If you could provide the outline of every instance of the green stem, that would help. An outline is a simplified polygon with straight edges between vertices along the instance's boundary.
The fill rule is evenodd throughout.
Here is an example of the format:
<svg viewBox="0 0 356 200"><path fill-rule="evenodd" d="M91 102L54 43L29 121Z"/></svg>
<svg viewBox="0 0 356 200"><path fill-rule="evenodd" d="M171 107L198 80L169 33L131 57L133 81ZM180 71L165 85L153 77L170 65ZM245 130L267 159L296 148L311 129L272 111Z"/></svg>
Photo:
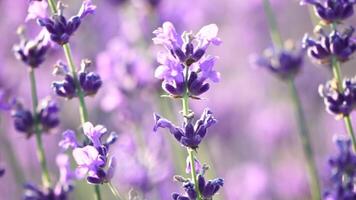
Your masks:
<svg viewBox="0 0 356 200"><path fill-rule="evenodd" d="M333 56L332 59L332 69L333 75L337 85L337 88L339 92L343 92L344 90L342 83L341 64L337 57ZM346 115L342 118L344 118L345 127L349 136L351 139L353 147L353 149L356 153L356 139L354 131L352 124L351 116L350 115ZM331 25L331 29L335 32L337 28L337 24L336 23L332 23Z"/></svg>
<svg viewBox="0 0 356 200"><path fill-rule="evenodd" d="M48 3L52 13L55 14L57 13L57 10L55 0L48 0Z"/></svg>
<svg viewBox="0 0 356 200"><path fill-rule="evenodd" d="M299 97L295 84L293 79L289 79L289 83L292 99L294 104L297 121L299 129L299 136L301 140L303 148L304 155L306 159L309 178L311 195L313 200L321 200L320 191L320 187L317 170L314 159L314 155L312 149L309 136L309 132L307 128L305 117ZM268 20L270 33L271 38L273 42L275 48L283 48L283 41L280 32L279 32L275 16L270 4L269 0L263 0L266 16Z"/></svg>
<svg viewBox="0 0 356 200"><path fill-rule="evenodd" d="M118 200L119 200L123 199L120 194L116 187L110 182L108 182L108 185L110 189L116 198Z"/></svg>
<svg viewBox="0 0 356 200"><path fill-rule="evenodd" d="M309 136L309 132L307 128L306 122L305 115L303 111L300 99L295 84L293 80L290 80L289 84L292 98L295 109L299 130L298 132L302 143L304 154L306 158L308 171L309 173L309 180L311 188L312 198L314 200L319 200L321 199L320 192L320 185L317 170L316 165L314 161L314 155L312 150Z"/></svg>
<svg viewBox="0 0 356 200"><path fill-rule="evenodd" d="M189 103L189 92L187 82L188 84L187 78L188 80L189 71L189 67L187 66L185 66L185 91L182 99L182 103L183 115L186 121L190 116ZM199 190L195 168L195 163L194 150L190 148L187 148L188 155L190 162L190 164L191 178L195 186L195 189L198 195L198 199L196 200L201 200L201 195Z"/></svg>
<svg viewBox="0 0 356 200"><path fill-rule="evenodd" d="M34 121L34 125L36 140L37 148L36 146L37 156L38 158L41 166L42 172L42 182L44 187L49 187L51 184L49 173L47 166L46 158L41 135L40 125L39 123L37 110L38 104L38 97L37 93L36 84L35 72L33 68L30 68L29 71L30 80L31 84L31 89L32 101L33 109Z"/></svg>
<svg viewBox="0 0 356 200"><path fill-rule="evenodd" d="M278 27L271 5L269 0L262 0L263 2L265 12L268 22L270 34L271 38L273 43L276 48L282 48L283 46L283 41L280 33Z"/></svg>

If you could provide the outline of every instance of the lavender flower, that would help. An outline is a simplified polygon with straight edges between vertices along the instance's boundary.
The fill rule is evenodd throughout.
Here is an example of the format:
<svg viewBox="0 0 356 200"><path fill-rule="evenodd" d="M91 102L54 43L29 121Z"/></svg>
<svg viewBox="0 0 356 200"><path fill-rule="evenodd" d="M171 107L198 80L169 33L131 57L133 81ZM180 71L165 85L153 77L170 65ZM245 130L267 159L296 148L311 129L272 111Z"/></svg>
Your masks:
<svg viewBox="0 0 356 200"><path fill-rule="evenodd" d="M60 173L60 177L58 181L56 186L53 188L42 188L32 184L28 183L24 186L25 190L23 198L25 200L65 200L69 199L69 193L74 190L72 183L73 180L77 179L77 178L74 172L70 170L70 161L67 155L63 154L61 154L57 156L57 164L59 168Z"/></svg>
<svg viewBox="0 0 356 200"><path fill-rule="evenodd" d="M209 85L206 81L209 79L214 82L218 82L220 78L220 74L214 70L214 67L217 57L205 55L207 48L211 45L219 45L222 41L217 37L218 27L214 24L212 24L205 26L195 35L191 32L184 32L180 37L171 22L165 22L162 26L153 32L156 36L153 40L154 44L162 45L168 50L164 52L160 52L157 56L157 60L160 65L155 72L155 77L163 80L162 87L166 92L175 97L181 97L184 92L185 85L188 84L189 96L195 98L205 92L209 89ZM188 72L184 71L185 66L189 67Z"/></svg>
<svg viewBox="0 0 356 200"><path fill-rule="evenodd" d="M270 48L265 50L262 57L253 57L252 60L253 63L259 66L267 69L278 76L279 78L286 79L293 78L299 72L301 68L303 63L304 51L301 49L296 49L293 43L286 42L285 47L281 49Z"/></svg>
<svg viewBox="0 0 356 200"><path fill-rule="evenodd" d="M339 150L339 154L335 157L330 158L329 164L332 169L332 174L331 178L332 182L332 189L326 192L323 199L330 200L338 200L340 199L344 200L348 200L355 199L356 195L354 183L356 180L355 176L356 174L356 155L352 152L351 147L351 141L348 139L340 137L336 137L335 142Z"/></svg>
<svg viewBox="0 0 356 200"><path fill-rule="evenodd" d="M324 98L324 102L326 107L327 112L331 114L345 116L350 114L356 102L356 89L355 91L356 84L354 80L352 79L345 79L343 85L344 89L342 93L337 89L336 82L334 81L330 81L328 82L324 85L320 85L319 88L319 93L322 98Z"/></svg>
<svg viewBox="0 0 356 200"><path fill-rule="evenodd" d="M70 38L79 27L81 23L85 16L89 14L93 14L96 7L91 3L91 0L87 0L82 3L82 6L79 11L77 15L73 16L68 20L66 18L62 13L62 9L58 14L52 16L51 18L46 17L42 18L38 18L37 22L41 26L46 28L46 29L50 34L50 39L60 45L64 45L64 44L68 43Z"/></svg>
<svg viewBox="0 0 356 200"><path fill-rule="evenodd" d="M17 59L20 60L30 67L35 68L36 68L41 64L44 62L46 54L50 47L50 45L47 34L43 29L34 40L32 40L22 39L21 42L13 47L13 50Z"/></svg>
<svg viewBox="0 0 356 200"><path fill-rule="evenodd" d="M217 178L212 180L206 181L203 175L199 173L198 178L198 186L202 199L207 200L212 199L212 198L219 190L224 184L224 180L220 178ZM175 200L196 200L198 196L197 192L195 191L195 187L193 183L189 181L183 183L183 187L187 195L188 196L181 195L177 193L173 193L172 195L172 199Z"/></svg>
<svg viewBox="0 0 356 200"><path fill-rule="evenodd" d="M59 112L59 108L58 104L54 101L50 99L44 99L39 106L39 112L38 114L40 123L42 126L42 130L46 132L55 127L58 126L59 122L59 118L58 114Z"/></svg>
<svg viewBox="0 0 356 200"><path fill-rule="evenodd" d="M183 128L178 127L168 120L160 117L160 116L156 114L154 115L155 123L154 129L155 133L159 128L168 128L170 132L176 139L176 140L184 146L187 147L194 149L198 148L199 145L202 140L205 136L208 128L214 124L216 123L216 119L213 117L212 113L209 109L205 109L200 119L196 121L195 125L193 125L190 119L187 124L186 121L183 125Z"/></svg>
<svg viewBox="0 0 356 200"><path fill-rule="evenodd" d="M104 126L100 125L94 126L89 122L86 122L83 126L83 130L85 135L89 138L91 143L88 145L81 145L76 139L73 131L68 130L63 133L64 138L59 144L62 148L67 149L70 147L73 148L73 157L77 164L76 173L77 177L84 178L87 174L87 179L88 183L93 184L101 184L109 182L112 178L114 174L116 167L116 161L114 157L109 157L108 153L110 145L114 143L116 139L115 133L112 133L107 139L105 143L101 141L102 137L106 134L107 130Z"/></svg>
<svg viewBox="0 0 356 200"><path fill-rule="evenodd" d="M354 34L354 29L355 28L351 27L343 32L335 31L331 32L328 36L323 30L320 30L318 39L313 39L306 35L303 40L303 46L308 50L308 55L319 63L324 64L332 63L331 62L332 57L336 57L339 61L343 62L348 61L350 57L356 50L356 45L355 41L350 37Z"/></svg>
<svg viewBox="0 0 356 200"><path fill-rule="evenodd" d="M339 22L348 18L352 16L354 12L353 6L356 2L355 0L301 0L301 5L308 4L310 4L314 6L315 12L324 22L329 23Z"/></svg>
<svg viewBox="0 0 356 200"><path fill-rule="evenodd" d="M20 132L26 133L26 136L29 137L33 134L34 119L30 110L25 109L21 104L16 104L15 108L12 110L11 115L14 121L13 121L15 129Z"/></svg>
<svg viewBox="0 0 356 200"><path fill-rule="evenodd" d="M60 61L58 61L55 67L54 74L56 75L60 75L64 76L64 80L60 81L56 81L52 83L52 87L54 91L57 95L65 98L70 99L77 96L76 89L76 85L73 77L69 70L67 65ZM79 72L79 85L84 92L84 96L90 96L95 95L102 85L102 81L99 75L93 72L88 72L87 68L92 64L87 60L83 60L81 69Z"/></svg>

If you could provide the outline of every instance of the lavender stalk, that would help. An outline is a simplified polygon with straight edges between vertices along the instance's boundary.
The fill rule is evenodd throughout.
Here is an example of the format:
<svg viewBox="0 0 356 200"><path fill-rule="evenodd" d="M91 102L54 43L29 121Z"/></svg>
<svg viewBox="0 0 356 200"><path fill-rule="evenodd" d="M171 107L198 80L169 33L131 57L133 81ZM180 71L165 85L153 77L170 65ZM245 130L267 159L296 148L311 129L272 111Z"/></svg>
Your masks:
<svg viewBox="0 0 356 200"><path fill-rule="evenodd" d="M304 155L306 159L309 178L311 195L313 200L318 200L321 198L320 193L320 184L318 179L318 175L313 153L310 141L309 132L306 123L305 117L300 100L297 89L295 85L294 79L292 77L288 77L288 82L290 89L292 99L294 106L296 116L299 129L299 136L301 140L303 148ZM270 29L270 33L275 49L283 49L283 41L278 29L277 23L272 9L269 0L263 0L264 7Z"/></svg>
<svg viewBox="0 0 356 200"><path fill-rule="evenodd" d="M37 150L37 155L41 166L42 172L42 182L44 187L48 187L51 185L51 181L48 170L47 165L46 158L41 135L40 125L38 119L37 106L38 108L38 99L36 85L36 81L34 68L29 68L29 74L31 85L31 89L32 101L34 117L34 129L36 138Z"/></svg>
<svg viewBox="0 0 356 200"><path fill-rule="evenodd" d="M71 51L69 43L65 43L67 44L62 45L67 62L69 64L72 75L76 88L77 93L79 100L80 106L79 106L81 122L83 126L83 124L88 121L88 114L84 98L83 92L79 84L75 66L72 58ZM48 3L52 12L52 14L57 14L58 10L57 12L56 4L54 0L48 0ZM95 185L94 187L96 200L102 200L99 185Z"/></svg>

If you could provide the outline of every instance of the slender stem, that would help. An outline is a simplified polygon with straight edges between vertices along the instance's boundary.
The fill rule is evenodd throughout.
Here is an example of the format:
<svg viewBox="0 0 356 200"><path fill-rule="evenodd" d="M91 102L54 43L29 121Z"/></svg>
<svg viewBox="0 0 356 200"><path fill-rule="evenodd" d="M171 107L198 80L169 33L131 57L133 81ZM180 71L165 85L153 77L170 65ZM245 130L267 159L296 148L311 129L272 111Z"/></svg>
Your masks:
<svg viewBox="0 0 356 200"><path fill-rule="evenodd" d="M332 69L333 75L337 85L337 88L339 92L343 92L344 89L342 83L341 65L340 61L336 58L338 57L333 56L331 66L332 64ZM346 115L342 118L344 118L345 127L349 136L351 139L353 147L354 152L356 152L356 139L354 131L352 124L351 116L350 115ZM334 24L331 24L331 29L335 31L337 27L336 23L332 23Z"/></svg>
<svg viewBox="0 0 356 200"><path fill-rule="evenodd" d="M307 166L309 174L309 179L311 188L312 198L314 200L319 200L321 199L320 192L320 186L316 165L314 159L313 152L310 141L309 134L306 123L305 115L303 111L299 96L295 84L293 80L290 80L289 84L292 98L295 109L297 120L298 118L299 135L302 143L304 154L306 158L307 162Z"/></svg>
<svg viewBox="0 0 356 200"><path fill-rule="evenodd" d="M123 199L120 194L116 187L110 182L108 182L108 185L110 189L116 198L118 200L119 200Z"/></svg>
<svg viewBox="0 0 356 200"><path fill-rule="evenodd" d="M306 159L309 178L311 195L313 200L321 200L320 191L320 187L317 170L314 159L314 155L312 149L309 136L309 132L307 128L305 117L296 87L293 79L289 79L289 84L292 98L295 109L295 112L299 129L298 133L302 143L304 155ZM268 20L271 38L273 42L275 48L283 48L283 43L282 38L277 25L275 16L270 4L269 0L263 0L266 16Z"/></svg>
<svg viewBox="0 0 356 200"><path fill-rule="evenodd" d="M185 66L185 91L182 99L182 103L183 115L185 118L186 121L188 119L190 114L189 105L189 94L187 82L188 77L189 73L189 67L187 66ZM198 200L201 200L201 194L199 190L195 168L195 163L194 150L190 148L187 148L188 155L190 162L190 164L191 178L195 186L195 189L198 195Z"/></svg>
<svg viewBox="0 0 356 200"><path fill-rule="evenodd" d="M282 48L283 46L283 41L280 33L278 27L271 5L269 0L262 0L263 2L265 12L268 22L270 34L272 41L276 48Z"/></svg>
<svg viewBox="0 0 356 200"><path fill-rule="evenodd" d="M57 10L55 0L48 0L48 3L52 13L55 14L57 13Z"/></svg>
<svg viewBox="0 0 356 200"><path fill-rule="evenodd" d="M42 172L42 182L44 187L49 187L51 183L49 172L47 166L46 158L41 135L40 125L39 123L37 110L38 104L38 98L37 94L36 83L35 72L33 68L30 68L29 71L30 80L31 84L31 88L32 102L33 108L35 136L36 136L37 151L37 155L41 166Z"/></svg>

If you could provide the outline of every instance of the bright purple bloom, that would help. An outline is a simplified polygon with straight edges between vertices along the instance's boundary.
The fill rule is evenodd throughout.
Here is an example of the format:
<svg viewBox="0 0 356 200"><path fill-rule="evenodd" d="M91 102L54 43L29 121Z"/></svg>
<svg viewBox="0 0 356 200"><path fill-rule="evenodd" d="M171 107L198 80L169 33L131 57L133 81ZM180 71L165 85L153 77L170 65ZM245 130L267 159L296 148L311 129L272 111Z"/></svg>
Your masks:
<svg viewBox="0 0 356 200"><path fill-rule="evenodd" d="M104 126L100 125L96 125L95 127L89 122L87 122L83 124L83 131L86 136L92 141L94 147L98 148L99 147L102 145L101 140L100 140L103 135L107 132L107 130Z"/></svg>
<svg viewBox="0 0 356 200"><path fill-rule="evenodd" d="M322 20L328 23L330 23L339 22L348 18L352 16L354 12L353 6L356 2L355 0L301 0L301 5L308 4L310 4L314 6L315 12Z"/></svg>
<svg viewBox="0 0 356 200"><path fill-rule="evenodd" d="M214 24L212 24L205 26L195 35L191 32L185 32L179 36L171 22L165 22L162 26L153 32L156 36L153 40L154 44L162 45L168 50L158 53L157 60L160 65L157 68L155 72L155 77L163 80L162 87L166 92L175 97L180 97L184 94L186 85L188 87L189 97L196 98L205 92L209 89L209 84L205 81L209 79L217 83L220 79L220 74L214 70L214 67L217 57L211 56L205 56L207 48L211 45L217 45L221 44L221 39L217 37L218 31L218 27ZM189 67L187 74L185 68Z"/></svg>
<svg viewBox="0 0 356 200"><path fill-rule="evenodd" d="M77 165L76 173L78 177L83 177L88 173L91 175L95 175L98 169L104 165L105 163L101 156L100 157L99 151L94 147L89 145L81 148L75 148L73 151L73 156L78 166Z"/></svg>
<svg viewBox="0 0 356 200"><path fill-rule="evenodd" d="M42 30L36 38L32 40L22 39L19 44L15 45L13 48L13 50L17 59L20 60L30 67L35 68L36 68L41 64L44 62L47 53L50 47L50 44L46 34L45 30Z"/></svg>
<svg viewBox="0 0 356 200"><path fill-rule="evenodd" d="M76 96L76 89L74 80L72 76L68 74L66 74L63 81L57 81L53 82L51 86L56 94L59 96L64 97L68 99L70 99Z"/></svg>
<svg viewBox="0 0 356 200"><path fill-rule="evenodd" d="M303 62L304 52L302 49L298 49L298 50L293 47L285 45L287 46L283 49L269 48L265 50L262 57L252 57L251 62L257 66L265 68L273 73L282 79L286 79L294 77L300 70L302 66Z"/></svg>
<svg viewBox="0 0 356 200"><path fill-rule="evenodd" d="M94 72L80 72L79 75L79 79L80 85L85 93L86 97L87 96L95 95L102 85L102 81L99 75Z"/></svg>
<svg viewBox="0 0 356 200"><path fill-rule="evenodd" d="M303 40L303 46L308 50L308 55L319 63L324 64L332 63L331 62L332 57L335 56L339 61L343 62L348 61L350 57L356 50L356 44L355 40L351 38L354 32L354 28L350 27L352 28L347 29L343 32L335 31L332 32L328 35L321 31L319 36L316 40L311 38L306 34Z"/></svg>
<svg viewBox="0 0 356 200"><path fill-rule="evenodd" d="M62 11L59 12L59 14L54 15L50 18L47 17L43 18L39 18L37 21L40 26L46 28L46 29L50 34L50 39L60 45L64 45L64 44L68 43L70 38L79 27L81 23L83 18L89 14L93 14L95 9L95 7L91 2L90 0L85 0L87 1L84 1L78 15L74 16L73 16L68 20L62 15Z"/></svg>
<svg viewBox="0 0 356 200"><path fill-rule="evenodd" d="M209 109L205 109L200 119L196 121L195 125L193 125L190 119L187 124L186 121L183 125L183 128L178 127L168 120L160 117L160 116L156 114L154 115L155 123L154 129L155 133L159 128L168 128L170 132L176 139L179 142L184 146L194 149L198 148L199 145L202 140L205 136L208 128L212 125L216 123L216 119L213 117L212 113Z"/></svg>

